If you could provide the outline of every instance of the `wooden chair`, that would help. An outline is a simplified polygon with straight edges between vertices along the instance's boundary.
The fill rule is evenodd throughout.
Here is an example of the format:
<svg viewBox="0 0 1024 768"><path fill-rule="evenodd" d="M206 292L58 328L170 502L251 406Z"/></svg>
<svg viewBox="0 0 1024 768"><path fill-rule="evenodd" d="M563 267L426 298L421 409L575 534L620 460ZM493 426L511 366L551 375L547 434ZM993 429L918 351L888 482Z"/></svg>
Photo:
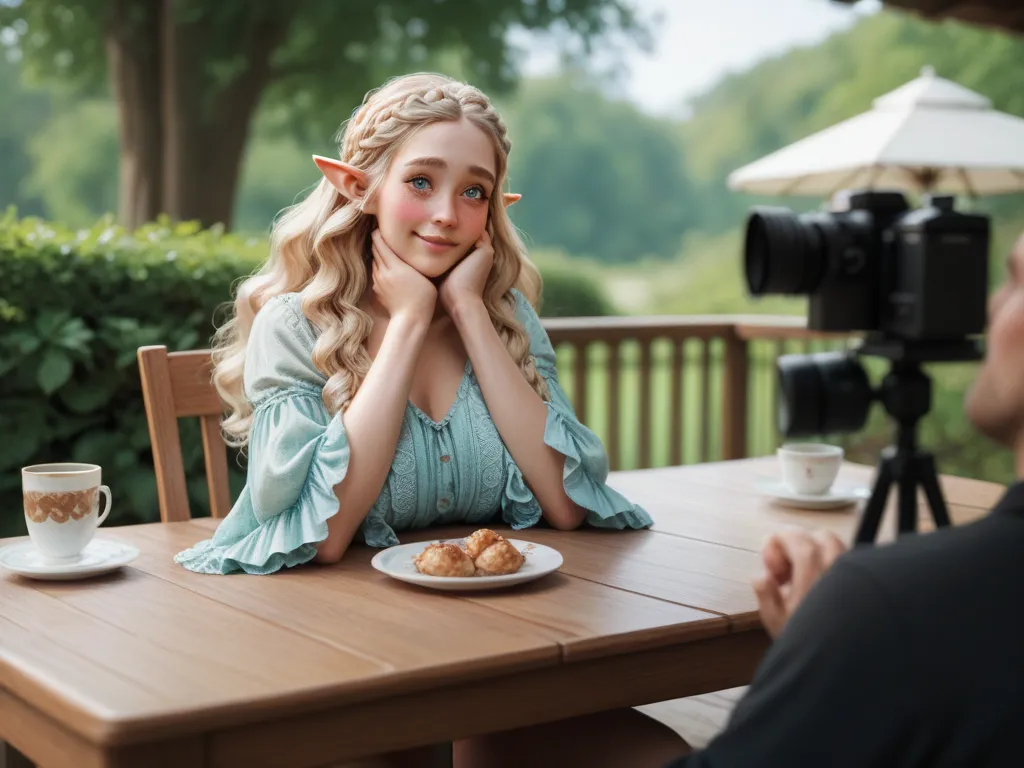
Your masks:
<svg viewBox="0 0 1024 768"><path fill-rule="evenodd" d="M161 522L187 521L191 518L189 506L178 424L178 418L199 417L212 518L224 518L231 508L226 446L219 427L223 407L211 380L212 367L210 350L202 350L168 353L166 346L146 346L138 349L137 355L156 475Z"/></svg>

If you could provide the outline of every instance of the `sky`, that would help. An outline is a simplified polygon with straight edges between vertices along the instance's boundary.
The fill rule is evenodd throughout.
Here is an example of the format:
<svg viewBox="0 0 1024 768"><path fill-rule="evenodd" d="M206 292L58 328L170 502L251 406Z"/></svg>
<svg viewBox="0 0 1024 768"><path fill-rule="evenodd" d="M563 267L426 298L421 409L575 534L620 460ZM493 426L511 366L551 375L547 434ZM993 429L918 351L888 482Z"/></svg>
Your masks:
<svg viewBox="0 0 1024 768"><path fill-rule="evenodd" d="M656 26L653 51L649 54L634 48L623 57L628 74L623 83L623 95L649 113L663 115L684 115L686 100L706 90L727 73L748 69L762 59L776 55L796 46L815 44L833 33L847 28L864 15L877 12L880 7L878 0L863 0L853 7L828 0L629 0L644 17L659 12L664 20ZM521 66L526 76L547 74L556 68L558 57L552 40L534 36L528 42L528 56Z"/></svg>

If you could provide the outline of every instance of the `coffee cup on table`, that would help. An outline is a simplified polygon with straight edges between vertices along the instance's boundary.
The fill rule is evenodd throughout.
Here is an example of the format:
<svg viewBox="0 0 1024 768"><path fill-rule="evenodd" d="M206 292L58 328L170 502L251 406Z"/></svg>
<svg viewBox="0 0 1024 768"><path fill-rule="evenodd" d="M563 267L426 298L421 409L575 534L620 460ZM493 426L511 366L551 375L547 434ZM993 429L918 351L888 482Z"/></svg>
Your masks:
<svg viewBox="0 0 1024 768"><path fill-rule="evenodd" d="M108 487L101 484L102 471L100 466L81 463L54 463L29 466L22 469L23 502L27 528L31 540L46 562L53 564L67 564L75 562L92 539L98 527L108 516L111 505L111 495ZM106 497L102 513L100 507L100 495Z"/></svg>
<svg viewBox="0 0 1024 768"><path fill-rule="evenodd" d="M777 453L780 463L783 482L792 492L803 495L825 495L834 483L843 462L844 454L842 447L821 443L794 443L778 448Z"/></svg>

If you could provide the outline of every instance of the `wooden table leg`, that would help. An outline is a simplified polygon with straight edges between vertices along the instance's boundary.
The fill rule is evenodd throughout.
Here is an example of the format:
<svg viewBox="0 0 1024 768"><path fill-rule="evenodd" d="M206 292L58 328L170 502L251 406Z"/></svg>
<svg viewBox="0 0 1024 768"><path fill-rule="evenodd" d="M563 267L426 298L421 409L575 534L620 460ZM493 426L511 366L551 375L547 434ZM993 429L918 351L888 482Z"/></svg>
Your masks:
<svg viewBox="0 0 1024 768"><path fill-rule="evenodd" d="M7 740L7 753L14 753L13 743L30 758L18 754L16 759L22 762L7 763L15 768L124 768L203 768L207 765L206 748L203 736L189 736L152 743L107 747L90 742L4 690L0 688L0 738Z"/></svg>
<svg viewBox="0 0 1024 768"><path fill-rule="evenodd" d="M35 768L35 764L29 760L12 746L4 743L2 756L3 760L0 764L0 768Z"/></svg>

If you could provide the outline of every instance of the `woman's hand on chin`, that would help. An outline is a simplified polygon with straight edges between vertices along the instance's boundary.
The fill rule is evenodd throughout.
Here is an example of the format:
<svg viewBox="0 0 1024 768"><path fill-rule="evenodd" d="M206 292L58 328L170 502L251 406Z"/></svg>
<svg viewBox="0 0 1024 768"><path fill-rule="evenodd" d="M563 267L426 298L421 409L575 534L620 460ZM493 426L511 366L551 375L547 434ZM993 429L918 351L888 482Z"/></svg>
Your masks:
<svg viewBox="0 0 1024 768"><path fill-rule="evenodd" d="M482 302L483 291L493 264L494 252L489 235L485 232L476 243L474 249L456 265L441 282L438 293L439 297L446 312L453 318L468 305Z"/></svg>
<svg viewBox="0 0 1024 768"><path fill-rule="evenodd" d="M433 315L438 294L433 282L403 260L385 243L378 229L373 231L372 238L373 265L372 270L373 292L382 305L386 308L392 320L406 318L429 323Z"/></svg>

